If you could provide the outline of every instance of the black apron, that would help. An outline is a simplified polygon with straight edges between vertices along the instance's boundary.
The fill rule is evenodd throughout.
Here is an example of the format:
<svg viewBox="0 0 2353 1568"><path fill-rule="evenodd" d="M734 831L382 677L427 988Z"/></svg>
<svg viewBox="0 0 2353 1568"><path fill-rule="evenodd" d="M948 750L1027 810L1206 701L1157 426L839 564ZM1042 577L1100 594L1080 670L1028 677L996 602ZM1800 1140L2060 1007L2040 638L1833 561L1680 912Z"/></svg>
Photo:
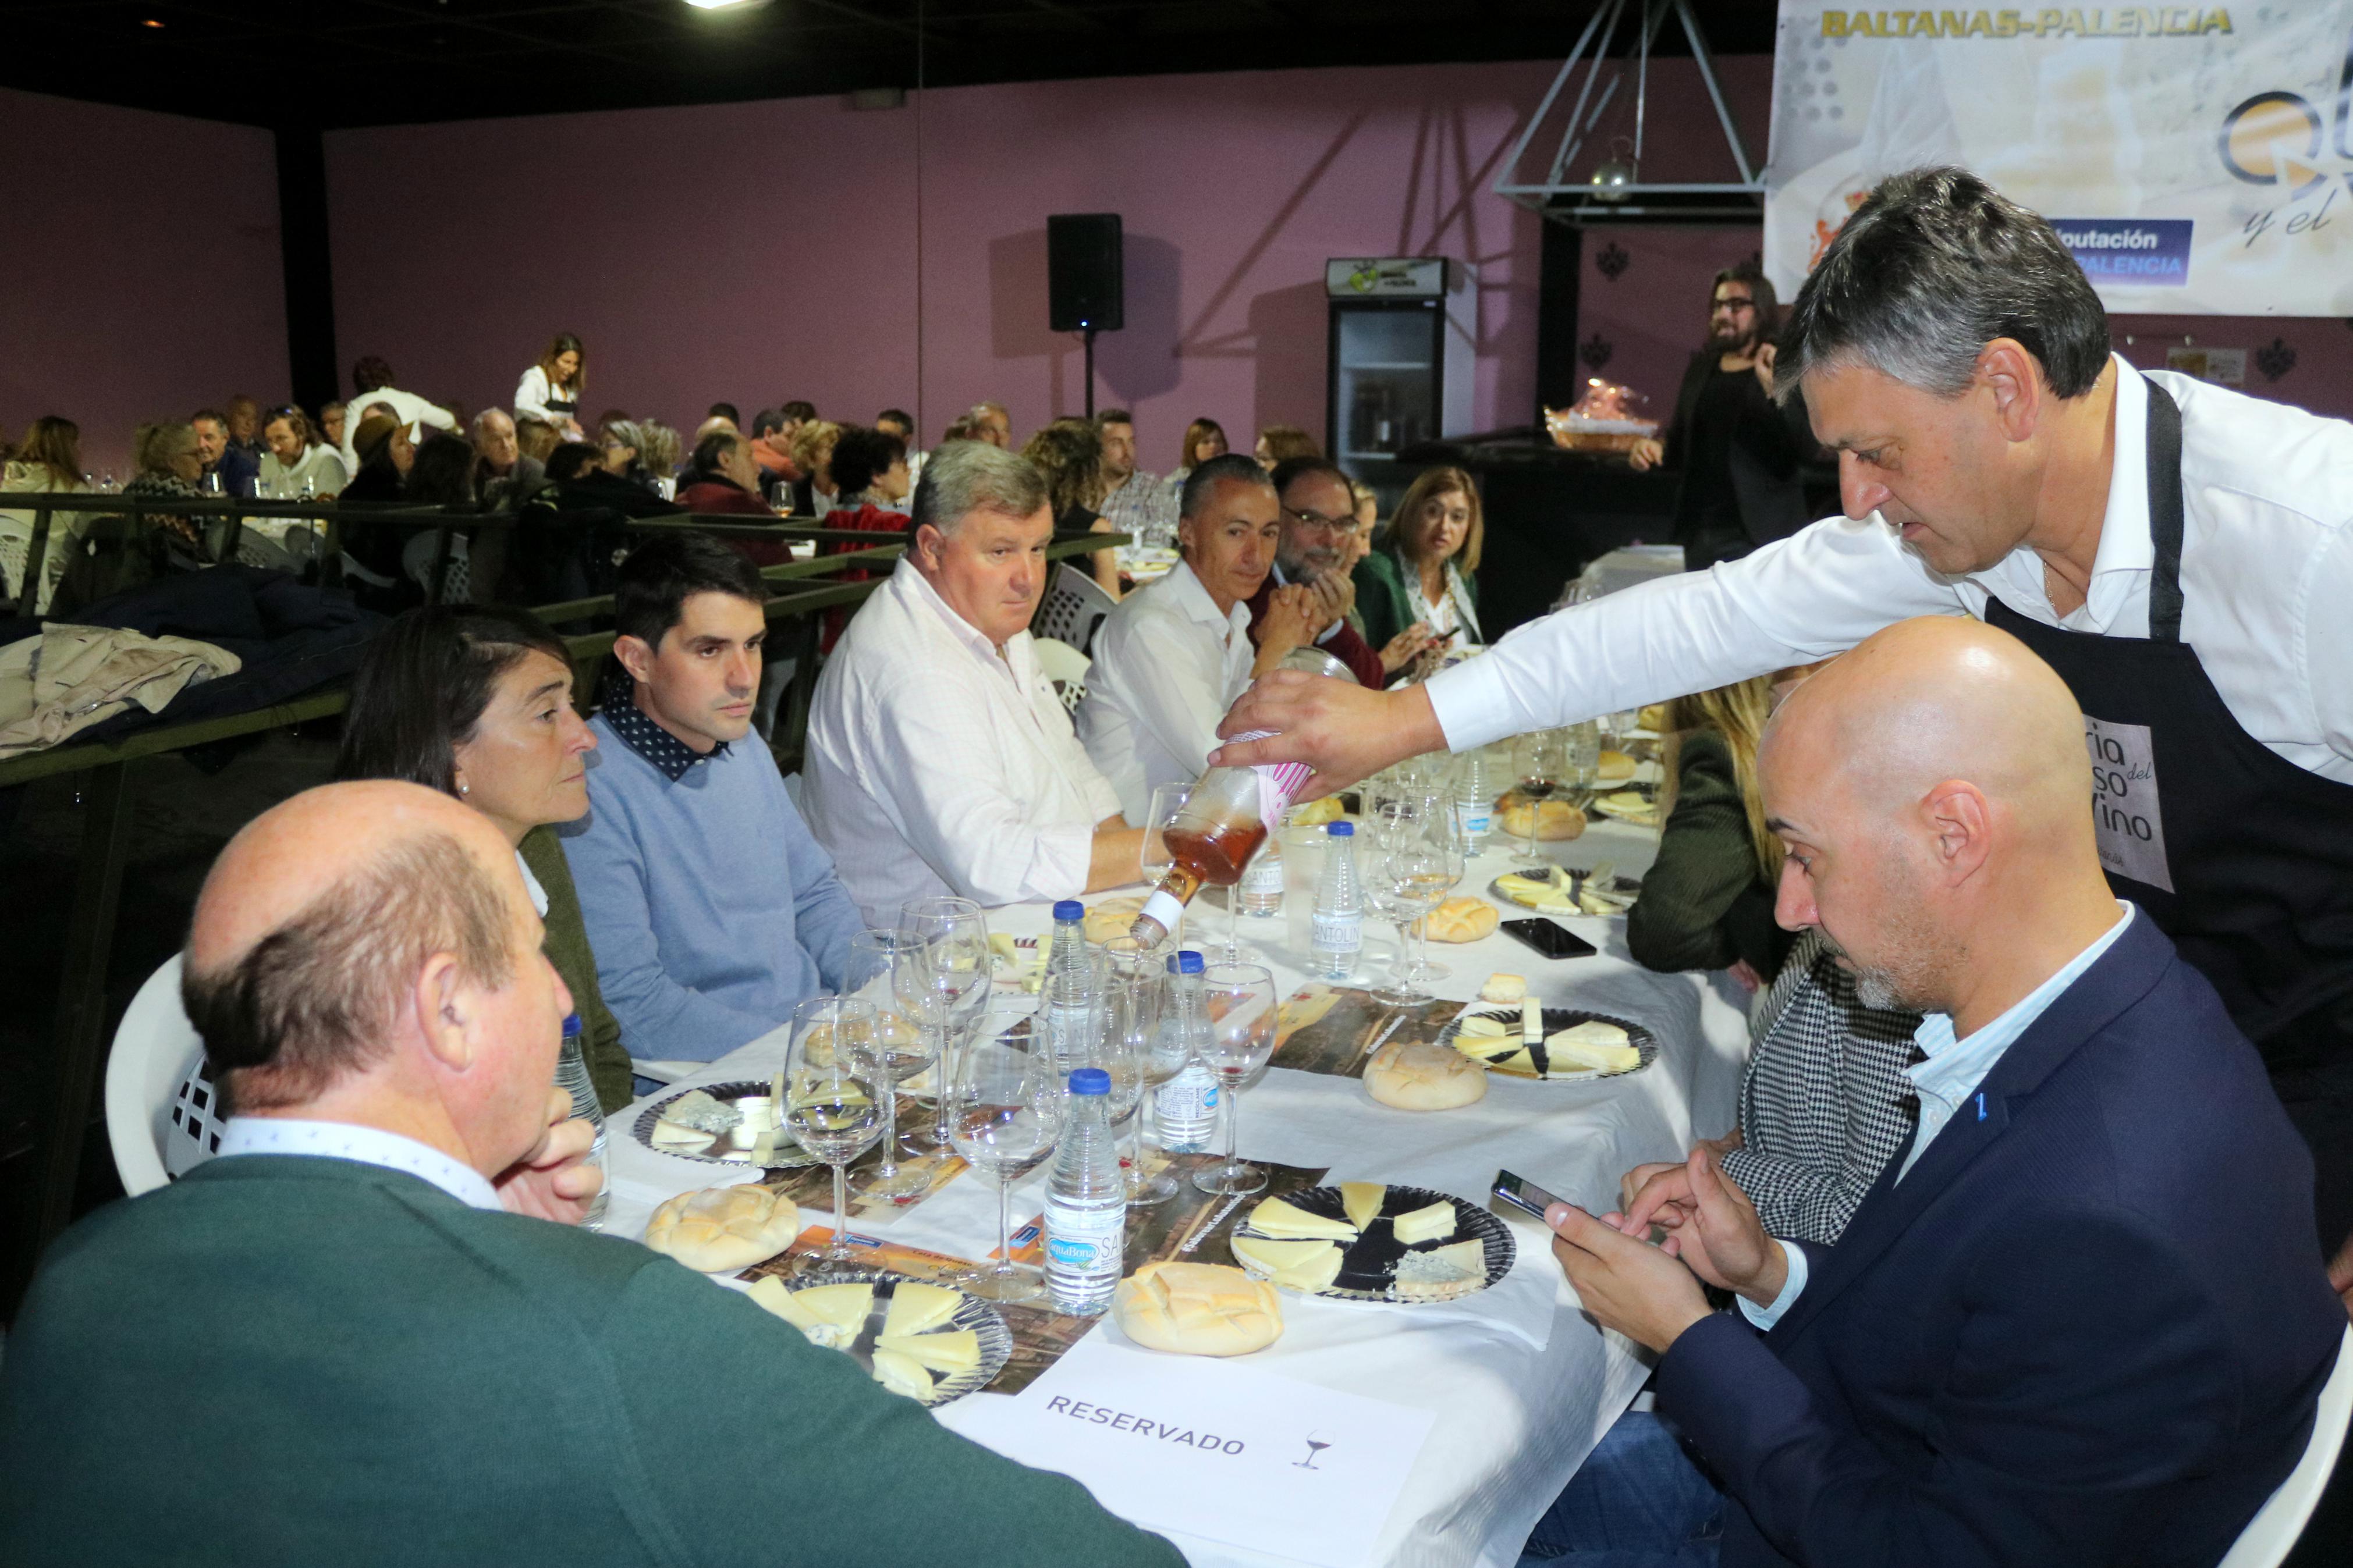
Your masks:
<svg viewBox="0 0 2353 1568"><path fill-rule="evenodd" d="M2070 631L2033 621L1989 597L1985 619L2017 637L2058 671L2082 708L2094 769L2094 805L2099 852L2116 894L2142 907L2215 985L2232 1017L2263 1051L2277 1085L2323 1165L2341 1164L2353 1096L2353 785L2329 781L2288 762L2247 734L2220 696L2191 647L2180 640L2183 509L2180 411L2165 389L2147 381L2147 491L2154 554L2147 640ZM2324 1243L2332 1251L2353 1216L2323 1212ZM2342 1170L2322 1170L2323 1194L2342 1184Z"/></svg>

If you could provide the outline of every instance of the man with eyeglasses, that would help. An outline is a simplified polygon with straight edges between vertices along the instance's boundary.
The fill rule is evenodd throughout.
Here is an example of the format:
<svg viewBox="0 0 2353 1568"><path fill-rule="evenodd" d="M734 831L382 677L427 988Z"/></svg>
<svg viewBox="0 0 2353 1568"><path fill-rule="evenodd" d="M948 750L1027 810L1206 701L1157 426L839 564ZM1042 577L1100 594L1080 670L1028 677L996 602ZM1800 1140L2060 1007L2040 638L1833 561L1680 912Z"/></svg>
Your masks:
<svg viewBox="0 0 2353 1568"><path fill-rule="evenodd" d="M1685 552L1686 568L1696 571L1746 554L1758 545L1790 535L1810 521L1799 466L1815 447L1802 398L1794 394L1777 408L1770 392L1778 301L1773 287L1752 261L1720 270L1714 284L1707 341L1688 365L1664 439L1639 441L1629 456L1637 472L1661 466L1682 470L1675 537Z"/></svg>
<svg viewBox="0 0 2353 1568"><path fill-rule="evenodd" d="M1347 666L1361 684L1377 689L1385 686L1389 668L1347 619L1356 595L1349 569L1361 552L1356 548L1358 528L1345 473L1325 458L1294 458L1277 465L1271 476L1281 505L1281 528L1273 568L1249 604L1252 641L1261 640L1261 627L1277 588L1300 584L1312 591L1315 645Z"/></svg>

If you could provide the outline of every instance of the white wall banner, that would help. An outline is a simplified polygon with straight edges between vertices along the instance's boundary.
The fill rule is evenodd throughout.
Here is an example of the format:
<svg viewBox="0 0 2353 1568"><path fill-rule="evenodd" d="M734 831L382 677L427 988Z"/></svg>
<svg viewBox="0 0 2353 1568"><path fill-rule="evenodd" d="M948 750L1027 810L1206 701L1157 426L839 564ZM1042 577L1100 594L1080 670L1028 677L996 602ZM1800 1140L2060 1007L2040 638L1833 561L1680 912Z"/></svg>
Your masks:
<svg viewBox="0 0 2353 1568"><path fill-rule="evenodd" d="M1927 163L1965 165L2053 222L2113 311L2169 314L2353 316L2353 0L2306 0L2221 7L2168 5L2045 9L1852 10L1804 0L1780 0L1765 226L1764 265L1788 299L1856 204L1885 175Z"/></svg>

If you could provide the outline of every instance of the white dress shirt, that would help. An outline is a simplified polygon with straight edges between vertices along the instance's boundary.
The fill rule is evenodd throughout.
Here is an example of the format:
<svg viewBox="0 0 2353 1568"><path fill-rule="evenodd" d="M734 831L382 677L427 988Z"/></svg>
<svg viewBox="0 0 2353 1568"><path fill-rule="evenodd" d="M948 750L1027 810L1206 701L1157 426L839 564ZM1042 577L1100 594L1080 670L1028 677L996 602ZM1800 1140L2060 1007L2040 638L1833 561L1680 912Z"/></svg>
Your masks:
<svg viewBox="0 0 2353 1568"><path fill-rule="evenodd" d="M439 1150L412 1139L378 1129L349 1123L270 1117L232 1117L225 1125L216 1157L289 1155L344 1159L396 1170L423 1179L474 1208L494 1210L503 1206L492 1184L477 1171Z"/></svg>
<svg viewBox="0 0 2353 1568"><path fill-rule="evenodd" d="M2184 513L2182 635L2237 721L2255 740L2298 766L2337 783L2353 780L2353 426L2166 372L2140 373L2116 359L2113 473L2086 603L2063 618L2048 600L2042 558L2022 547L1985 571L1956 578L1937 575L1881 520L1829 519L1711 571L1661 579L1518 627L1482 657L1436 675L1425 685L1451 750L1713 688L1840 652L1896 620L1924 615L1983 614L1989 595L2034 621L2094 634L2145 639L2154 551L2147 512L2146 375L2164 385L2182 410Z"/></svg>
<svg viewBox="0 0 2353 1568"><path fill-rule="evenodd" d="M832 854L840 879L871 924L895 924L901 904L917 897L952 893L988 906L1077 897L1087 883L1095 826L1119 811L1119 799L1081 747L1064 707L1039 668L1026 628L1006 643L1002 657L985 636L952 610L911 562L903 560L852 618L818 682L807 732L807 816L816 837Z"/></svg>
<svg viewBox="0 0 2353 1568"><path fill-rule="evenodd" d="M1904 1070L1913 1081L1920 1111L1915 1137L1895 1178L1899 1184L2018 1038L2122 937L2135 917L2135 906L2118 900L2121 916L2107 931L2029 994L1963 1039L1956 1039L1949 1014L1926 1014L1914 1037L1927 1058ZM1744 1298L1738 1301L1743 1314L1758 1328L1769 1330L1796 1300L1808 1281L1809 1267L1804 1250L1777 1240L1785 1257L1788 1272L1784 1287L1770 1305L1758 1309ZM1978 1095L1977 1119L1987 1116L1982 1095Z"/></svg>
<svg viewBox="0 0 2353 1568"><path fill-rule="evenodd" d="M388 386L356 395L347 405L344 443L337 449L348 477L357 475L362 464L352 443L371 405L381 403L389 406L405 427L413 445L423 440L422 427L427 426L455 434L458 423L449 412L415 394Z"/></svg>
<svg viewBox="0 0 2353 1568"><path fill-rule="evenodd" d="M1222 615L1187 563L1180 561L1166 576L1125 597L1107 616L1094 637L1095 652L1075 721L1089 757L1116 792L1120 810L1131 826L1144 826L1152 789L1168 783L1190 784L1200 776L1224 714L1249 684L1255 651L1249 637L1250 609L1240 602Z"/></svg>

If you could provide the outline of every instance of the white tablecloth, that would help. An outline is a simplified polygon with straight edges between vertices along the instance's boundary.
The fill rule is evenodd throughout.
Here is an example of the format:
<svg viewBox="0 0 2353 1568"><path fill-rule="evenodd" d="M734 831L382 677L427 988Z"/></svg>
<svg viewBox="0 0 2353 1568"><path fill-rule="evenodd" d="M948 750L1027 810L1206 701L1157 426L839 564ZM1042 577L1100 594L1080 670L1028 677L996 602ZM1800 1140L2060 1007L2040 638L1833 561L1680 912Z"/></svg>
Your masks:
<svg viewBox="0 0 2353 1568"><path fill-rule="evenodd" d="M1469 1000L1494 970L1523 973L1544 1003L1604 1011L1644 1025L1662 1041L1658 1061L1639 1074L1582 1085L1494 1078L1482 1102L1453 1112L1417 1114L1377 1106L1356 1080L1275 1068L1241 1099L1240 1153L1332 1172L1334 1178L1421 1184L1482 1202L1499 1165L1599 1212L1615 1206L1619 1176L1636 1163L1681 1157L1694 1139L1728 1130L1746 1047L1746 996L1723 975L1658 975L1638 968L1626 954L1623 920L1563 919L1602 951L1598 957L1548 962L1501 933L1473 944L1431 946L1452 973L1433 986L1441 996ZM1448 1310L1372 1307L1284 1294L1285 1333L1245 1365L1435 1413L1435 1426L1388 1520L1376 1560L1384 1564L1513 1564L1529 1529L1645 1380L1648 1369L1627 1341L1599 1332L1578 1310L1540 1226L1494 1205L1514 1226L1520 1262L1498 1287ZM613 1119L611 1234L640 1236L650 1207L677 1192L757 1176L649 1151L627 1133L647 1100ZM995 1191L983 1182L961 1180L887 1224L892 1240L979 1258L995 1247ZM1599 818L1581 839L1541 847L1558 862L1583 868L1605 860L1639 876L1655 853L1657 834ZM716 1061L679 1086L766 1077L780 1068L786 1038L781 1029ZM1286 948L1287 921L1244 918L1244 942L1272 970L1284 996L1304 983L1302 954ZM1193 1564L1266 1564L1288 1561L1172 1531ZM1459 891L1479 892L1521 859L1517 845L1479 857ZM991 930L1041 936L1051 925L1046 906L993 910ZM1385 966L1392 950L1388 928L1368 922L1365 975ZM1043 1169L1013 1191L1016 1219L1042 1208ZM951 1429L972 1421L982 1402L1021 1396L978 1394L940 1411ZM1227 916L1203 900L1190 921L1200 938L1216 939Z"/></svg>

